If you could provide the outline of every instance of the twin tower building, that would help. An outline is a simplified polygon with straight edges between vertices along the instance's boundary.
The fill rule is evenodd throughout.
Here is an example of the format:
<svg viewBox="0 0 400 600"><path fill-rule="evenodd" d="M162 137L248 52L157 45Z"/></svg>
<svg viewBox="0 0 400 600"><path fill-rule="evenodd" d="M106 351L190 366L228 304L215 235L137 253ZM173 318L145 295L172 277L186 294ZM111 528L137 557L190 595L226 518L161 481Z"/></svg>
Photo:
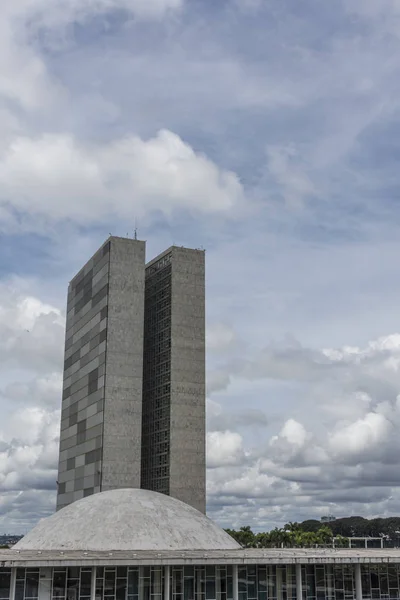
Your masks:
<svg viewBox="0 0 400 600"><path fill-rule="evenodd" d="M205 252L173 246L149 263L145 264L145 241L111 236L70 282L68 294L57 503L59 509L81 498L103 491L119 488L144 488L173 496L205 513Z"/></svg>

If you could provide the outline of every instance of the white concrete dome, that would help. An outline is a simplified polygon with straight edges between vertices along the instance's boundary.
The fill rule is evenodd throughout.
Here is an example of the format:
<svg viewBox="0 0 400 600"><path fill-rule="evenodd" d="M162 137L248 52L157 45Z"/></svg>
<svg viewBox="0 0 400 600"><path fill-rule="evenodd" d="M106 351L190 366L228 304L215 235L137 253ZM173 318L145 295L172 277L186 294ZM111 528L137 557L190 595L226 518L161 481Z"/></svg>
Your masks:
<svg viewBox="0 0 400 600"><path fill-rule="evenodd" d="M140 489L119 489L95 494L73 503L38 523L14 548L18 550L81 550L85 551L138 550L218 550L236 549L240 547L229 535L196 509L174 498L154 492Z"/></svg>

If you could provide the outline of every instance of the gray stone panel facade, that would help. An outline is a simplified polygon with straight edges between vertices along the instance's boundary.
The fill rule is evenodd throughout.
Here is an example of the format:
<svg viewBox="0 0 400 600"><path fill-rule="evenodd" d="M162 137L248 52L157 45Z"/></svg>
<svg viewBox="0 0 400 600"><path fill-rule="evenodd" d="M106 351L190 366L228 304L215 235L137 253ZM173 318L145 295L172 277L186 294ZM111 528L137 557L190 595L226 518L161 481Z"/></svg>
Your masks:
<svg viewBox="0 0 400 600"><path fill-rule="evenodd" d="M98 402L104 398L104 367L106 352L107 318L104 309L108 302L109 279L110 244L108 241L86 264L70 283L68 291L65 354L60 443L57 503L57 509L101 489L101 465L103 438L103 404Z"/></svg>
<svg viewBox="0 0 400 600"><path fill-rule="evenodd" d="M206 472L205 442L205 253L201 251L174 247L172 257L171 346L171 422L170 445L170 494L203 512L206 510L205 476Z"/></svg>
<svg viewBox="0 0 400 600"><path fill-rule="evenodd" d="M125 487L140 488L142 399L143 355L144 289L145 265L145 243L122 238L111 238L108 316L107 350L104 407L103 460L102 491Z"/></svg>
<svg viewBox="0 0 400 600"><path fill-rule="evenodd" d="M59 509L81 498L106 489L140 486L140 446L141 424L143 321L145 242L111 237L71 281L68 292L66 334L57 503ZM128 381L117 378L122 368L126 371ZM135 420L125 418L135 412Z"/></svg>

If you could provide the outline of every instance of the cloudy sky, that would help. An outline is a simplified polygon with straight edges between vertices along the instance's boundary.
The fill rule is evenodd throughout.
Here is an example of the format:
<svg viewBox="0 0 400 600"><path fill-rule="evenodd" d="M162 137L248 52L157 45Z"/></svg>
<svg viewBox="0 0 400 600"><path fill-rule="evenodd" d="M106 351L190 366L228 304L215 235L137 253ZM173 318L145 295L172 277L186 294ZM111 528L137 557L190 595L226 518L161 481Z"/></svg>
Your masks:
<svg viewBox="0 0 400 600"><path fill-rule="evenodd" d="M140 238L147 240L149 257L173 243L207 249L208 333L208 514L224 526L252 525L256 531L326 514L376 516L400 515L400 232L400 134L400 0L63 0L1 0L0 37L0 532L26 532L36 521L54 510L66 289L69 279L109 234L132 235L137 220Z"/></svg>

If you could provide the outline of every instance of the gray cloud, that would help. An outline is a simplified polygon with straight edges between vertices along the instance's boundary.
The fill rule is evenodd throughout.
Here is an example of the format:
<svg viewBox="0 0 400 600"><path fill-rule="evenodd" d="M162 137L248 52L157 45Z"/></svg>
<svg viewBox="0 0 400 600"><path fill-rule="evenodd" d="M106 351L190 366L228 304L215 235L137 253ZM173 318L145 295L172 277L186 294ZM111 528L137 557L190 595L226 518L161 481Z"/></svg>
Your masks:
<svg viewBox="0 0 400 600"><path fill-rule="evenodd" d="M65 328L64 319L59 310L26 293L23 282L17 279L4 282L0 282L0 352L1 366L8 369L22 366L37 371L59 370L62 364L64 332Z"/></svg>
<svg viewBox="0 0 400 600"><path fill-rule="evenodd" d="M33 524L55 511L55 494L45 491L29 490L15 493L9 492L2 493L0 503L0 526L2 526L2 531L21 534L27 533L31 528Z"/></svg>
<svg viewBox="0 0 400 600"><path fill-rule="evenodd" d="M245 440L243 447L247 450L247 459L239 472L220 465L222 472L216 477L212 471L209 478L210 508L219 519L226 519L230 509L220 509L218 497L222 496L237 509L237 499L241 498L240 510L253 522L260 523L259 513L263 506L270 516L281 502L287 506L280 520L297 518L308 504L310 516L317 518L325 511L336 514L340 511L362 510L371 516L375 510L384 511L389 499L397 498L397 506L400 511L399 477L397 465L400 448L397 433L400 422L400 370L399 366L400 338L395 334L369 342L365 347L346 347L335 349L312 350L295 343L271 345L257 356L243 360L243 369L231 371L231 386L242 379L277 379L281 381L299 381L307 385L308 400L296 418L286 418L278 432L269 436L268 441L256 449L249 446L250 439ZM373 397L365 391L365 381L374 392Z"/></svg>
<svg viewBox="0 0 400 600"><path fill-rule="evenodd" d="M248 410L235 413L227 413L215 415L209 418L209 428L212 430L222 431L227 430L237 430L238 428L249 427L264 427L268 424L268 420L266 414L260 410L254 409L248 409Z"/></svg>

